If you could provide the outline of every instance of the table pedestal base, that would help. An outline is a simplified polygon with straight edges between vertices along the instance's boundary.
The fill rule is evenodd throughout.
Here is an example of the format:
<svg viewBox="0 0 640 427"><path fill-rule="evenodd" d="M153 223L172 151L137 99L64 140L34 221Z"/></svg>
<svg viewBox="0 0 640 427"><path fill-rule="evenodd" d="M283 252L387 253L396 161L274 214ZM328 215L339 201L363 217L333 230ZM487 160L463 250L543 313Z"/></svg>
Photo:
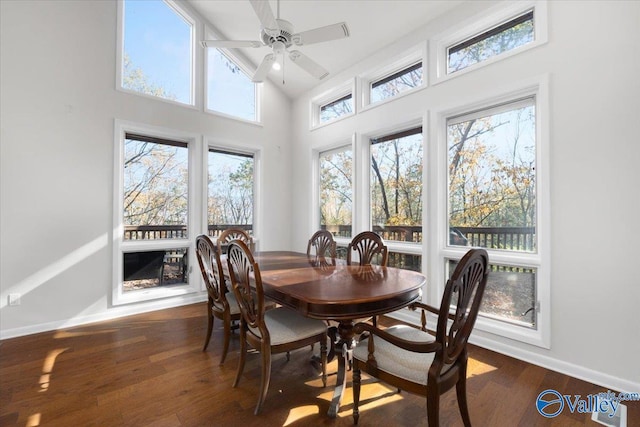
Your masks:
<svg viewBox="0 0 640 427"><path fill-rule="evenodd" d="M352 357L352 349L355 344L353 328L354 325L352 320L341 320L337 330L339 337L335 345L338 350L336 354L338 358L338 367L336 385L331 403L328 412L329 418L335 418L339 410L344 392L347 384L347 371L351 369Z"/></svg>

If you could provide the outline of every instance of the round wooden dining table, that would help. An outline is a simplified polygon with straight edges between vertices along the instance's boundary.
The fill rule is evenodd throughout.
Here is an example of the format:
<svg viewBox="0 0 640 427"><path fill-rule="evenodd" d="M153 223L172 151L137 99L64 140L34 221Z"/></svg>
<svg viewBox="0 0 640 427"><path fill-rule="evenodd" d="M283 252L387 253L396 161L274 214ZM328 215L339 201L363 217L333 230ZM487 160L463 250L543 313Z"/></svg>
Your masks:
<svg viewBox="0 0 640 427"><path fill-rule="evenodd" d="M329 417L336 417L346 385L352 347L355 341L354 326L355 320L388 313L403 308L420 299L422 288L426 281L425 277L417 272L390 267L372 266L349 266L339 260L334 265L322 259L310 257L303 253L279 251L256 252L253 257L259 265L265 296L282 305L296 310L308 317L339 322L337 328L338 367L336 388L328 412Z"/></svg>

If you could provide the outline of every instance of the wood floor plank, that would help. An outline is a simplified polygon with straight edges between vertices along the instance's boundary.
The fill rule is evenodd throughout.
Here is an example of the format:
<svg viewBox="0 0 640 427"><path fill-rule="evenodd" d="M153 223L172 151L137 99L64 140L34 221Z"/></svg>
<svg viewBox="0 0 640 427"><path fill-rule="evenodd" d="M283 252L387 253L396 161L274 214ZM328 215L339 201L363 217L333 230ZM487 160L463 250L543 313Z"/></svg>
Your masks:
<svg viewBox="0 0 640 427"><path fill-rule="evenodd" d="M323 388L317 369L309 361L312 351L306 348L292 352L290 362L282 355L275 355L272 364L272 379L261 416L253 416L260 381L260 356L256 353L248 355L245 369L238 387L232 388L239 356L238 334L233 334L226 364L219 366L222 337L221 324L217 322L208 351L202 352L202 346L206 329L206 304L200 303L89 325L6 340L0 344L0 426L150 426L154 427L213 426L352 426L352 388L347 388L337 419L329 419L326 415L335 382L336 360L329 365L329 387ZM535 409L535 398L544 389L555 389L563 393L584 395L605 391L601 387L481 348L470 346L467 387L470 413L474 426L595 426L588 414L573 414L567 411L552 419L543 418ZM426 400L405 392L399 394L390 386L363 375L360 426L426 426ZM463 426L454 390L441 397L441 426ZM640 402L627 402L629 426L640 426ZM391 320L382 318L381 324L390 324Z"/></svg>

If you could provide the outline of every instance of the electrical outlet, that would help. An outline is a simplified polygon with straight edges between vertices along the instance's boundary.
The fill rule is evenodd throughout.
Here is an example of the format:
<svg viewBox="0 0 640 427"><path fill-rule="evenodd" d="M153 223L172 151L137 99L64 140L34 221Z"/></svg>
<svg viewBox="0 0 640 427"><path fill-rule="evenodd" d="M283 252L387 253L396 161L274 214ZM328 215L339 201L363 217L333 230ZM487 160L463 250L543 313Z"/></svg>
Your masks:
<svg viewBox="0 0 640 427"><path fill-rule="evenodd" d="M20 305L21 301L21 294L19 293L10 293L8 296L8 305L11 306L15 306Z"/></svg>

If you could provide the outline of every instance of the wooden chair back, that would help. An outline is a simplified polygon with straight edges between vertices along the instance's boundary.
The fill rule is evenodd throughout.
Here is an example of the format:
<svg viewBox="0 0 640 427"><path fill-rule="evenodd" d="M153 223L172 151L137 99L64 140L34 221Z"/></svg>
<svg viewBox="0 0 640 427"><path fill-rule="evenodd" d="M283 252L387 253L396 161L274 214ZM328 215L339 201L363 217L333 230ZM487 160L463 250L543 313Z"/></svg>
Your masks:
<svg viewBox="0 0 640 427"><path fill-rule="evenodd" d="M247 333L253 335L257 340L261 341L268 336L268 332L264 319L265 308L263 287L259 268L254 259L250 249L242 240L237 239L231 241L228 246L227 253L228 270L234 294L239 305L243 320L248 328Z"/></svg>
<svg viewBox="0 0 640 427"><path fill-rule="evenodd" d="M436 352L432 369L437 370L444 366L454 364L462 353L466 351L466 345L476 320L488 278L488 253L483 249L471 249L463 257L458 264L451 277L446 283L440 307L436 332L436 342L441 343L441 350ZM449 312L453 305L455 309L455 313ZM452 320L451 325L447 323Z"/></svg>
<svg viewBox="0 0 640 427"><path fill-rule="evenodd" d="M218 237L217 240L218 253L222 254L224 253L223 249L233 240L240 240L244 242L249 248L253 253L254 247L254 242L252 238L245 230L234 228L224 230Z"/></svg>
<svg viewBox="0 0 640 427"><path fill-rule="evenodd" d="M347 247L347 264L352 266L352 252L357 252L359 257L359 265L363 266L373 264L377 259L377 263L382 266L387 266L388 258L388 249L383 240L376 232L366 231L360 233L354 237Z"/></svg>
<svg viewBox="0 0 640 427"><path fill-rule="evenodd" d="M209 236L203 234L196 237L196 252L198 261L207 292L209 297L217 308L223 310L228 304L225 297L226 289L224 282L224 277L222 273L222 265L217 250Z"/></svg>
<svg viewBox="0 0 640 427"><path fill-rule="evenodd" d="M307 249L307 256L314 257L318 264L319 265L325 265L330 263L334 266L337 254L336 243L333 238L333 235L328 230L319 230L313 234L308 242ZM315 253L311 252L313 248Z"/></svg>

